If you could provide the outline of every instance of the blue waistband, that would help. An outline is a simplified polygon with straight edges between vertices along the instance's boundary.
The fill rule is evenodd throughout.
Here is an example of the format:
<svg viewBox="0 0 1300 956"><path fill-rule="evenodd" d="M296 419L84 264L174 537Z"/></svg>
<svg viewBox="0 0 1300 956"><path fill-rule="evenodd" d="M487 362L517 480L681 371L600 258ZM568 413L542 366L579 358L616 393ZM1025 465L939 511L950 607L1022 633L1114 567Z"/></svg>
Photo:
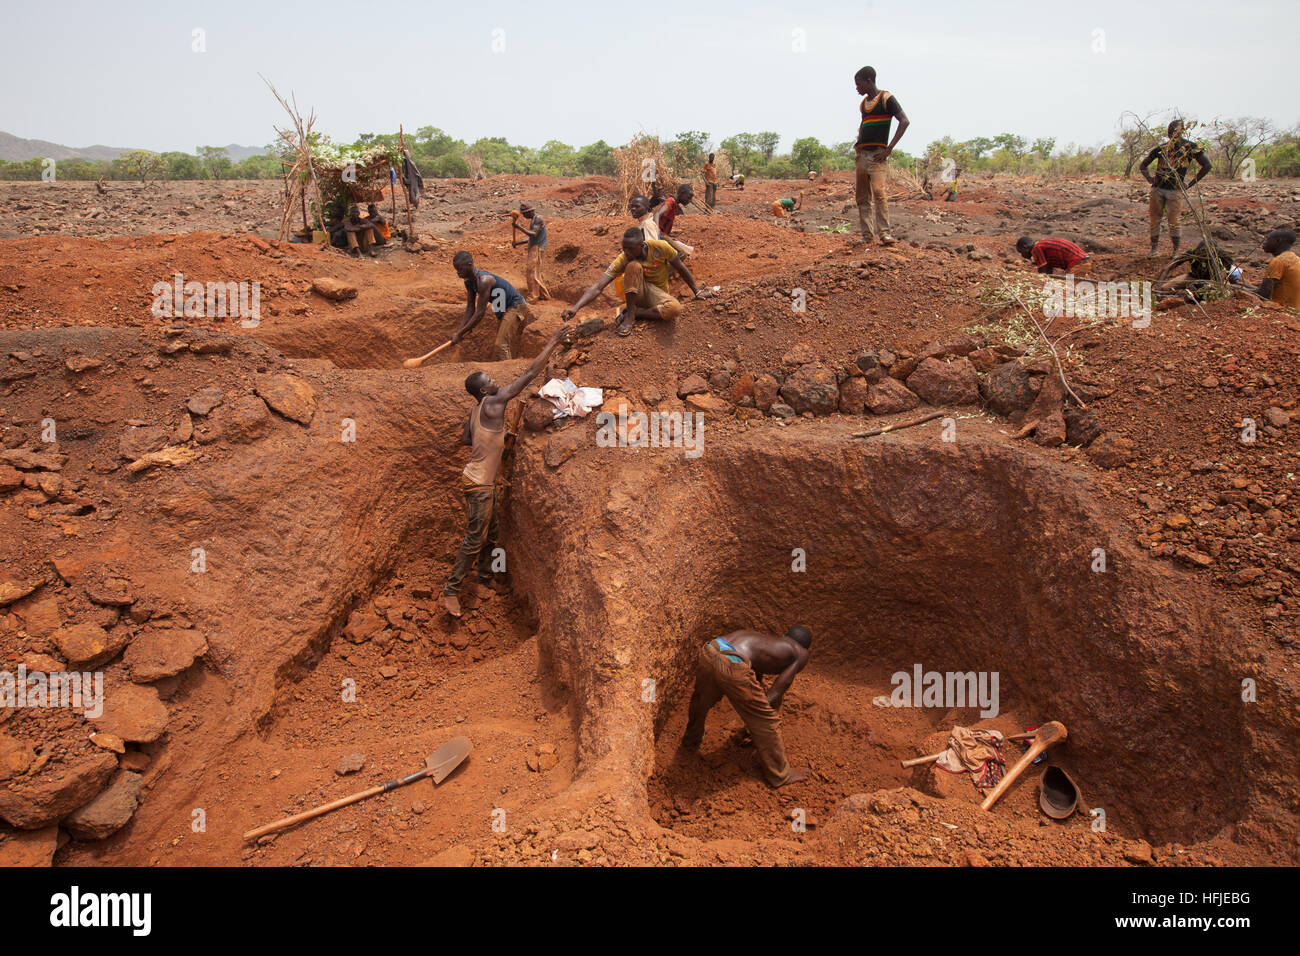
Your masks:
<svg viewBox="0 0 1300 956"><path fill-rule="evenodd" d="M714 642L721 651L728 652L735 652L735 648L722 638L714 638ZM736 653L726 653L726 657L736 663L746 663L745 659Z"/></svg>

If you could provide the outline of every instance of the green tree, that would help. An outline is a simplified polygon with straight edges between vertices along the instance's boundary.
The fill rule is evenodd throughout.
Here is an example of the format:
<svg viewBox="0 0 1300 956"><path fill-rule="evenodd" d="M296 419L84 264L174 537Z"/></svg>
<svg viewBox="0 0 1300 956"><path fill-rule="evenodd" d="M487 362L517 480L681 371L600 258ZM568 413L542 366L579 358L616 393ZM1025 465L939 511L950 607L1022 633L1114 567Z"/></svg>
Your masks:
<svg viewBox="0 0 1300 956"><path fill-rule="evenodd" d="M202 178L203 174L202 166L198 158L190 154L181 152L166 152L161 154L160 158L165 165L165 178L172 180L197 180Z"/></svg>
<svg viewBox="0 0 1300 956"><path fill-rule="evenodd" d="M230 172L232 164L227 149L209 146L198 146L198 153L203 169L215 180L223 179L223 174Z"/></svg>
<svg viewBox="0 0 1300 956"><path fill-rule="evenodd" d="M730 154L733 169L747 175L752 172L755 162L759 158L757 138L754 134L740 133L724 139L720 146Z"/></svg>
<svg viewBox="0 0 1300 956"><path fill-rule="evenodd" d="M791 150L791 158L794 163L800 166L807 172L821 169L828 157L829 151L816 137L805 137L795 141Z"/></svg>
<svg viewBox="0 0 1300 956"><path fill-rule="evenodd" d="M770 131L764 131L754 135L754 146L760 154L764 163L770 163L780 141L780 134Z"/></svg>
<svg viewBox="0 0 1300 956"><path fill-rule="evenodd" d="M113 161L114 165L132 178L136 178L141 182L146 182L150 176L155 176L164 170L164 165L157 154L148 151L136 149L128 152Z"/></svg>
<svg viewBox="0 0 1300 956"><path fill-rule="evenodd" d="M616 168L612 147L602 139L594 143L586 145L579 149L575 158L575 164L579 172L585 175L602 175L611 176L615 174Z"/></svg>
<svg viewBox="0 0 1300 956"><path fill-rule="evenodd" d="M550 140L541 147L536 153L536 161L539 167L539 171L547 175L556 176L570 176L576 169L576 150L572 146L557 140Z"/></svg>
<svg viewBox="0 0 1300 956"><path fill-rule="evenodd" d="M1209 142L1217 160L1220 174L1234 179L1240 171L1244 162L1263 146L1272 141L1276 134L1272 123L1267 119L1251 117L1243 117L1234 119L1216 119L1209 127Z"/></svg>
<svg viewBox="0 0 1300 956"><path fill-rule="evenodd" d="M707 155L710 138L709 133L702 131L684 131L678 133L673 140L680 148L683 161L688 167L693 168L702 164Z"/></svg>
<svg viewBox="0 0 1300 956"><path fill-rule="evenodd" d="M446 178L468 178L470 174L469 166L461 152L446 152L434 158L428 166L428 174L435 177Z"/></svg>
<svg viewBox="0 0 1300 956"><path fill-rule="evenodd" d="M1039 138L1035 139L1031 147L1031 151L1036 155L1043 160L1048 160L1055 146L1055 137L1050 138Z"/></svg>

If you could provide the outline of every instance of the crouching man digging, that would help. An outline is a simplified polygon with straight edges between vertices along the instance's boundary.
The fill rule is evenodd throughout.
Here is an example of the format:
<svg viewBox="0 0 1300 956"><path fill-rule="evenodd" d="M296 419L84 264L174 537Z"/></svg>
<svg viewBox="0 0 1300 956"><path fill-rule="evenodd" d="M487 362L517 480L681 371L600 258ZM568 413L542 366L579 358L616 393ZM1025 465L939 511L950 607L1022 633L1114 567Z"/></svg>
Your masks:
<svg viewBox="0 0 1300 956"><path fill-rule="evenodd" d="M473 446L471 456L462 476L467 526L465 537L457 555L451 575L444 588L444 606L453 617L461 617L459 594L470 564L477 557L478 581L484 584L492 584L492 554L498 540L498 518L496 508L496 483L506 439L505 413L507 404L521 393L528 383L542 371L552 351L561 343L568 329L562 325L554 333L526 371L510 385L500 386L484 371L476 371L466 378L465 389L479 402L464 426L461 443Z"/></svg>
<svg viewBox="0 0 1300 956"><path fill-rule="evenodd" d="M694 750L701 745L708 711L725 696L742 719L759 754L765 779L774 788L807 779L807 768L792 768L788 765L779 729L779 711L784 695L807 662L812 636L808 628L796 625L780 637L743 629L707 642L699 652L695 686L689 708L688 724L682 740L682 747ZM765 691L758 675L779 674L770 690Z"/></svg>
<svg viewBox="0 0 1300 956"><path fill-rule="evenodd" d="M657 239L646 239L641 228L633 227L626 231L621 241L622 252L610 265L600 279L584 292L577 302L562 312L562 317L567 321L596 299L605 288L617 278L622 277L625 307L618 317L617 331L620 336L630 335L636 320L673 320L681 314L684 306L669 293L670 270L674 270L680 275L697 299L710 298L712 291L699 289L693 276L670 243Z"/></svg>

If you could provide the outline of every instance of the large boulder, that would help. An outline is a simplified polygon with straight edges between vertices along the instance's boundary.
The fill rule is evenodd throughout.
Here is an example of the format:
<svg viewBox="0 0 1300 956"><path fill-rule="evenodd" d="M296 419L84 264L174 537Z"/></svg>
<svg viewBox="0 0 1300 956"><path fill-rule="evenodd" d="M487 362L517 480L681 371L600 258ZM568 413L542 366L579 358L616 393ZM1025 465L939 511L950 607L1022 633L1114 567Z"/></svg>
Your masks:
<svg viewBox="0 0 1300 956"><path fill-rule="evenodd" d="M1008 361L993 368L981 381L980 392L990 410L999 415L1010 418L1027 410L1033 402L1037 393L1033 387L1031 374L1018 361Z"/></svg>
<svg viewBox="0 0 1300 956"><path fill-rule="evenodd" d="M313 417L316 406L314 391L307 382L299 378L287 375L264 375L257 378L254 385L255 392L273 410L284 417L303 425L308 425Z"/></svg>
<svg viewBox="0 0 1300 956"><path fill-rule="evenodd" d="M753 394L756 408L766 413L780 398L780 385L774 377L766 372L755 377Z"/></svg>
<svg viewBox="0 0 1300 956"><path fill-rule="evenodd" d="M947 363L934 358L925 358L906 380L907 386L921 398L932 405L961 405L977 403L979 396L979 376L974 366L968 359L961 357Z"/></svg>
<svg viewBox="0 0 1300 956"><path fill-rule="evenodd" d="M839 410L844 413L860 415L864 413L867 396L870 386L864 377L849 377L840 385Z"/></svg>
<svg viewBox="0 0 1300 956"><path fill-rule="evenodd" d="M122 771L109 786L90 802L64 819L63 826L75 837L85 840L97 840L106 838L127 824L138 807L143 778L141 774Z"/></svg>
<svg viewBox="0 0 1300 956"><path fill-rule="evenodd" d="M877 415L886 415L909 410L917 407L921 400L901 382L891 377L886 377L877 383L869 385L865 404L869 411Z"/></svg>
<svg viewBox="0 0 1300 956"><path fill-rule="evenodd" d="M804 365L788 376L779 391L781 399L800 415L809 411L816 415L829 415L837 410L839 403L839 389L835 372L823 365Z"/></svg>
<svg viewBox="0 0 1300 956"><path fill-rule="evenodd" d="M127 646L130 639L125 629L118 627L109 632L99 625L89 622L84 622L57 629L51 636L70 668L78 670L92 669L110 661Z"/></svg>
<svg viewBox="0 0 1300 956"><path fill-rule="evenodd" d="M38 830L26 831L14 831L4 834L0 842L0 868L12 868L49 867L53 865L53 859L59 845L59 826L50 826Z"/></svg>
<svg viewBox="0 0 1300 956"><path fill-rule="evenodd" d="M167 727L168 711L154 688L130 683L112 683L105 687L103 713L90 721L97 732L112 734L127 742L149 743L158 739Z"/></svg>
<svg viewBox="0 0 1300 956"><path fill-rule="evenodd" d="M13 826L28 830L50 826L93 799L117 768L117 758L113 753L101 752L84 757L69 765L47 766L34 776L12 781L0 788L0 817Z"/></svg>
<svg viewBox="0 0 1300 956"><path fill-rule="evenodd" d="M355 298L358 292L356 287L333 277L316 277L312 283L312 291L331 301L340 302Z"/></svg>
<svg viewBox="0 0 1300 956"><path fill-rule="evenodd" d="M207 642L200 631L177 628L168 628L147 631L136 636L122 659L134 683L148 683L179 674L189 668L199 656L207 652Z"/></svg>
<svg viewBox="0 0 1300 956"><path fill-rule="evenodd" d="M135 460L151 452L159 451L167 445L170 433L168 429L162 426L128 426L119 440L119 456L124 459Z"/></svg>

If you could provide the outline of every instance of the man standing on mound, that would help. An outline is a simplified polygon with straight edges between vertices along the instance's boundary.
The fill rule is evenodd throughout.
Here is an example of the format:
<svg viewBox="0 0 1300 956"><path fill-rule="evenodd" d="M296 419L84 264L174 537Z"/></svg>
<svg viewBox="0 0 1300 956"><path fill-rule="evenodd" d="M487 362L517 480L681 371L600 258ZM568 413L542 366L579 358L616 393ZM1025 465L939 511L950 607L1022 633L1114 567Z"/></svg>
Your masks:
<svg viewBox="0 0 1300 956"><path fill-rule="evenodd" d="M860 105L861 122L855 147L856 161L856 201L858 209L862 242L869 243L878 238L884 246L897 242L890 233L886 187L888 158L910 123L895 97L887 91L879 90L876 85L876 70L867 65L855 74L856 91L864 97ZM891 119L898 119L897 129L891 140L889 135Z"/></svg>
<svg viewBox="0 0 1300 956"><path fill-rule="evenodd" d="M695 686L689 708L688 724L682 740L682 747L694 750L701 745L708 711L725 696L743 720L759 754L765 779L773 788L807 779L807 768L792 768L788 765L780 733L779 711L784 697L796 676L807 664L812 637L808 628L796 624L780 637L745 629L710 640L699 651ZM770 690L765 690L758 675L779 674Z"/></svg>
<svg viewBox="0 0 1300 956"><path fill-rule="evenodd" d="M461 617L459 594L470 564L477 557L478 580L482 584L492 584L492 555L498 539L498 518L496 510L496 482L506 439L505 409L508 403L520 394L530 381L542 371L550 354L560 343L568 329L561 325L550 338L541 352L522 375L508 386L501 387L484 371L476 371L466 378L465 389L479 402L465 425L461 442L472 446L471 456L462 476L467 526L465 537L457 555L451 575L444 588L444 605L453 617Z"/></svg>
<svg viewBox="0 0 1300 956"><path fill-rule="evenodd" d="M689 269L682 262L676 250L669 243L656 239L647 239L640 228L634 227L626 231L621 241L622 250L599 280L586 290L577 302L561 313L566 322L598 297L609 284L621 276L623 280L625 307L618 317L617 332L623 336L630 335L636 320L673 320L681 314L684 306L668 292L671 271L677 271L698 300L712 295L711 290L700 291Z"/></svg>
<svg viewBox="0 0 1300 956"><path fill-rule="evenodd" d="M1161 219L1167 219L1174 257L1178 256L1181 238L1180 219L1184 191L1188 191L1211 171L1212 164L1199 145L1184 136L1185 122L1177 119L1170 122L1167 128L1168 140L1152 149L1139 167L1139 172L1151 185L1149 200L1150 235L1151 245L1148 258L1157 256ZM1192 180L1183 185L1188 168L1194 159L1200 168ZM1157 164L1154 177L1148 170L1152 163Z"/></svg>

